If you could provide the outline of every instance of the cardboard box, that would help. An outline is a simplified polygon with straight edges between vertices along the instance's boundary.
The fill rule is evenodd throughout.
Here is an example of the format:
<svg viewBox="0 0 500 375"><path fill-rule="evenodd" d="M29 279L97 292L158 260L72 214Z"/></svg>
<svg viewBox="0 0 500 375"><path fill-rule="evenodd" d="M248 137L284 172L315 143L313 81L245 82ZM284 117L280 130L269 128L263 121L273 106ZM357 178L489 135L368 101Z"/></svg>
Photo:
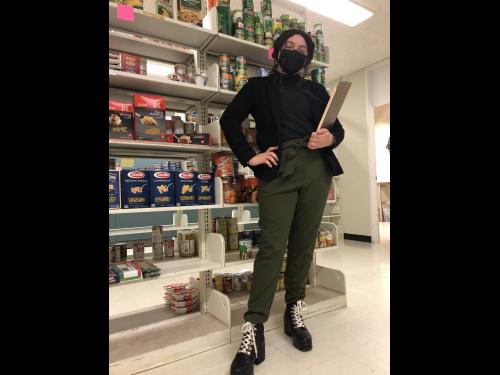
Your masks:
<svg viewBox="0 0 500 375"><path fill-rule="evenodd" d="M121 194L122 208L126 209L131 208L146 208L150 207L149 194L149 171L131 170L121 170Z"/></svg>
<svg viewBox="0 0 500 375"><path fill-rule="evenodd" d="M215 204L215 182L214 177L212 173L198 173L196 177L196 186L195 184L196 198L199 205L208 205Z"/></svg>
<svg viewBox="0 0 500 375"><path fill-rule="evenodd" d="M175 178L174 174L166 171L150 171L150 203L151 207L160 207L175 206Z"/></svg>
<svg viewBox="0 0 500 375"><path fill-rule="evenodd" d="M132 103L117 101L109 100L109 139L125 139L134 140L134 108Z"/></svg>
<svg viewBox="0 0 500 375"><path fill-rule="evenodd" d="M120 282L138 279L142 278L142 269L129 262L123 263L115 264L111 266L112 270L118 275Z"/></svg>
<svg viewBox="0 0 500 375"><path fill-rule="evenodd" d="M170 143L192 144L201 145L208 145L206 146L213 144L209 133L203 133L201 134L187 135L181 135L167 134L166 141Z"/></svg>
<svg viewBox="0 0 500 375"><path fill-rule="evenodd" d="M109 170L109 209L118 209L121 207L120 194L120 171L113 170Z"/></svg>
<svg viewBox="0 0 500 375"><path fill-rule="evenodd" d="M109 50L109 68L137 74L141 74L141 56L132 54L119 51L115 51Z"/></svg>
<svg viewBox="0 0 500 375"><path fill-rule="evenodd" d="M175 182L176 202L177 206L182 206L197 205L196 194L195 190L196 178L197 172L175 172Z"/></svg>
<svg viewBox="0 0 500 375"><path fill-rule="evenodd" d="M166 99L163 97L149 96L138 94L134 94L134 99L135 117L134 121L135 139L138 140L161 141L165 141L166 137L166 126L165 119Z"/></svg>

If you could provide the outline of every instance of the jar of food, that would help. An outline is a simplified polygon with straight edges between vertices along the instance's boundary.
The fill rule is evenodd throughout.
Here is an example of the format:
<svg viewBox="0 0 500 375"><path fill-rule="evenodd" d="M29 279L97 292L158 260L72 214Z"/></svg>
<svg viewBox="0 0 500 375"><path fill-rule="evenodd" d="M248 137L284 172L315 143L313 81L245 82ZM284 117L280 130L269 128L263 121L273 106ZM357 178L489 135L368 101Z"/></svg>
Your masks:
<svg viewBox="0 0 500 375"><path fill-rule="evenodd" d="M133 246L133 256L135 260L144 260L144 243L134 243Z"/></svg>
<svg viewBox="0 0 500 375"><path fill-rule="evenodd" d="M174 238L168 238L164 240L164 257L166 258L170 258L174 257L174 249L175 243Z"/></svg>
<svg viewBox="0 0 500 375"><path fill-rule="evenodd" d="M172 116L172 120L174 121L173 133L177 135L181 135L184 134L184 123L181 118L180 116Z"/></svg>
<svg viewBox="0 0 500 375"><path fill-rule="evenodd" d="M175 73L183 77L186 77L186 65L182 64L176 64L175 63L174 68Z"/></svg>
<svg viewBox="0 0 500 375"><path fill-rule="evenodd" d="M215 177L232 177L234 174L234 169L232 159L229 155L222 153L216 153L212 155L212 161L215 168Z"/></svg>
<svg viewBox="0 0 500 375"><path fill-rule="evenodd" d="M234 189L233 179L232 177L222 178L223 188L224 203L230 204L234 204L237 203L237 194L235 188Z"/></svg>

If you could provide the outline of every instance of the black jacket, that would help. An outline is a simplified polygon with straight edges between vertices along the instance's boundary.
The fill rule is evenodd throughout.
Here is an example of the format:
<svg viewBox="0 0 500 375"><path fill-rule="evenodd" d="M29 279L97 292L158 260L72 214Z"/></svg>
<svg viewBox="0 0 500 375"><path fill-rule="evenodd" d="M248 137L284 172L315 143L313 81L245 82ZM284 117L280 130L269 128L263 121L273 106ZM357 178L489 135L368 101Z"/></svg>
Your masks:
<svg viewBox="0 0 500 375"><path fill-rule="evenodd" d="M265 77L250 78L248 83L244 85L227 108L220 120L221 127L232 151L243 166L248 166L248 161L257 154L247 142L240 125L250 113L256 122L257 144L262 153L272 146L278 146L277 155L281 159L280 119L279 74L275 73ZM303 88L310 100L315 125L319 123L329 98L327 91L322 85L308 80L303 80ZM335 176L344 173L332 149L340 144L344 137L344 130L338 119L330 130L335 137L335 143L331 146L319 150ZM254 167L250 166L256 177L265 180L272 180L277 174L279 168L279 164L271 168L264 164Z"/></svg>

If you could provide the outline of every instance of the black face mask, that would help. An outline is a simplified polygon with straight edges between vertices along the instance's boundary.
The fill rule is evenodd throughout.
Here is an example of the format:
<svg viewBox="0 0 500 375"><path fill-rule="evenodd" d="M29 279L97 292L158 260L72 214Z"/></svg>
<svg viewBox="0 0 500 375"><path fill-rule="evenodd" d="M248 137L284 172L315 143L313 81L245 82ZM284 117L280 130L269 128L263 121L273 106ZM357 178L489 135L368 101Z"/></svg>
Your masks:
<svg viewBox="0 0 500 375"><path fill-rule="evenodd" d="M278 61L279 64L284 71L289 74L294 74L304 67L306 60L306 56L302 53L296 50L281 49Z"/></svg>

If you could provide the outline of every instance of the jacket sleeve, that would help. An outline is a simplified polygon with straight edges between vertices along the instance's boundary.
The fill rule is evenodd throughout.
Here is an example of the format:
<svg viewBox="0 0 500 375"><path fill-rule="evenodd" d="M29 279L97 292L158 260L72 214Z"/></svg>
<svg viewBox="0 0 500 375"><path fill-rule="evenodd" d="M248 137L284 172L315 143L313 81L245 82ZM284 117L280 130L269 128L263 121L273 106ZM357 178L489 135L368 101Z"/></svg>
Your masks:
<svg viewBox="0 0 500 375"><path fill-rule="evenodd" d="M345 132L338 118L337 118L333 125L329 130L333 135L335 139L334 143L331 145L323 148L321 149L328 150L332 150L338 146L343 141ZM325 103L325 107L330 97L328 93L325 88L321 85L321 96L322 98Z"/></svg>
<svg viewBox="0 0 500 375"><path fill-rule="evenodd" d="M248 165L248 161L256 155L255 151L251 147L246 140L241 127L241 124L246 117L253 111L254 100L253 99L253 83L251 78L248 83L244 85L226 109L223 114L220 120L220 125L232 151L242 165L246 167Z"/></svg>

